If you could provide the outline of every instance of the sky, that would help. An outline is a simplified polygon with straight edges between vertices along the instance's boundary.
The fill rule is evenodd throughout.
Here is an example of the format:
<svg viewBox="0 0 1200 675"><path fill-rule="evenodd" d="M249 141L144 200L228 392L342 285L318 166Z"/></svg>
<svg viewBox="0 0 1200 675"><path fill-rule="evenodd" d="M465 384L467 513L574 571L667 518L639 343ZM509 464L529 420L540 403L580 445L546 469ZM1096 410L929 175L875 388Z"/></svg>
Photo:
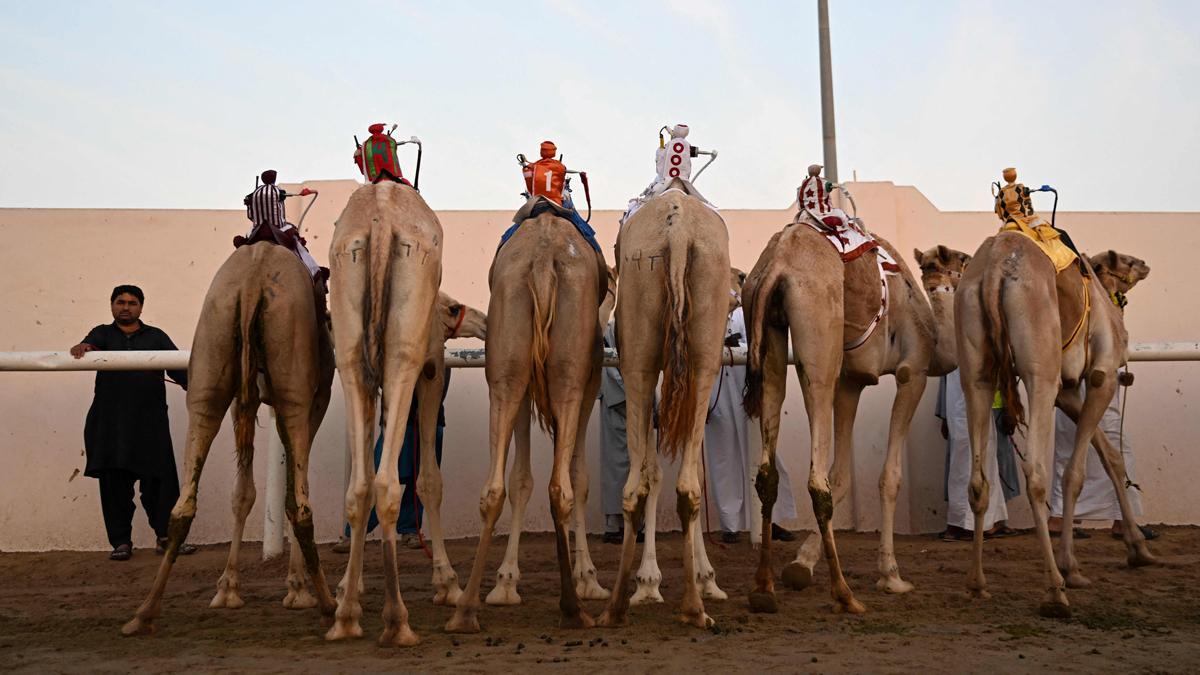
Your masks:
<svg viewBox="0 0 1200 675"><path fill-rule="evenodd" d="M620 208L652 179L658 127L685 121L695 145L721 155L696 186L722 208L786 208L809 164L822 162L816 1L694 0L475 2L90 2L37 3L0 0L0 207L239 208L259 171L274 167L283 182L356 178L352 137L374 122L398 123L397 137L419 136L424 143L421 191L434 209L516 209L523 186L515 154L536 155L540 140L555 140L569 168L588 171L596 208ZM839 177L914 185L943 210L991 210L990 184L1005 166L1017 166L1023 182L1056 186L1066 211L1199 211L1200 194L1200 2L830 0ZM411 177L415 156L405 145L401 163Z"/></svg>

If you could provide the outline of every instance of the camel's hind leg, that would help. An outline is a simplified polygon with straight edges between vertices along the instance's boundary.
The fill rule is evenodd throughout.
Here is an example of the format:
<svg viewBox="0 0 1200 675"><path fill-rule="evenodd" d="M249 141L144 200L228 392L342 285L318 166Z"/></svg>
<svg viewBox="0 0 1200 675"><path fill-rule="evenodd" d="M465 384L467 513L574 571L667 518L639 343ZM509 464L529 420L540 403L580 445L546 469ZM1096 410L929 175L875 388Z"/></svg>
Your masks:
<svg viewBox="0 0 1200 675"><path fill-rule="evenodd" d="M889 428L888 450L879 483L882 509L881 538L879 554L879 569L880 577L876 585L877 589L890 593L908 593L914 586L901 578L895 555L894 540L895 510L902 477L903 454L910 424L916 409L922 397L927 381L926 375L922 372L917 374L910 374L904 383L897 376L897 391L893 404Z"/></svg>
<svg viewBox="0 0 1200 675"><path fill-rule="evenodd" d="M238 558L246 521L255 501L256 493L253 476L253 441L258 399L248 402L236 402L231 410L235 428L235 436L238 440L237 455L237 472L232 500L233 528L227 565L217 584L217 590L208 607L235 609L242 607L244 602L239 593Z"/></svg>
<svg viewBox="0 0 1200 675"><path fill-rule="evenodd" d="M755 481L755 488L760 501L763 537L753 587L749 594L750 611L772 613L778 612L772 565L772 552L773 542L770 536L774 506L777 500L779 476L776 461L781 412L786 390L788 337L786 331L769 325L764 321L762 338L765 348L765 354L761 364L762 386L762 400L760 426L762 438L762 454ZM807 579L811 579L811 569L794 562L788 567L795 566L808 572ZM784 578L789 577L785 567Z"/></svg>
<svg viewBox="0 0 1200 675"><path fill-rule="evenodd" d="M699 586L702 598L706 600L724 601L728 599L728 594L717 585L715 569L707 555L702 528L693 541L693 555L696 562L696 582ZM701 485L705 485L706 477L704 471L704 465L701 461L699 481Z"/></svg>
<svg viewBox="0 0 1200 675"><path fill-rule="evenodd" d="M1058 561L1058 569L1064 576L1068 588L1083 588L1091 585L1091 581L1080 572L1078 561L1074 554L1074 528L1068 525L1073 522L1076 503L1082 490L1088 449L1093 436L1097 431L1097 425L1115 391L1116 379L1110 377L1098 391L1090 387L1082 404L1076 408L1080 413L1073 418L1076 424L1076 432L1072 453L1064 471L1063 482L1063 524ZM1059 400L1070 397L1065 390L1059 393Z"/></svg>
<svg viewBox="0 0 1200 675"><path fill-rule="evenodd" d="M516 605L521 603L518 585L521 577L519 567L519 547L525 510L532 492L533 480L530 459L531 402L527 394L522 400L515 422L515 442L512 474L509 478L510 526L504 559L496 575L496 584L484 601L490 605Z"/></svg>
<svg viewBox="0 0 1200 675"><path fill-rule="evenodd" d="M436 454L437 419L444 383L444 375L438 358L437 367L428 367L433 361L428 362L417 386L419 429L420 470L416 486L428 525L432 554L432 582L436 591L432 602L436 605L455 605L461 593L457 575L451 564L445 546L440 514L443 494L443 480Z"/></svg>
<svg viewBox="0 0 1200 675"><path fill-rule="evenodd" d="M835 394L834 411L834 456L831 472L831 480L834 509L843 502L851 486L851 470L853 463L853 428L862 391L864 386L860 383L839 378ZM795 559L783 569L783 581L794 590L801 590L811 585L816 564L822 553L822 533L818 531L809 535L798 551Z"/></svg>
<svg viewBox="0 0 1200 675"><path fill-rule="evenodd" d="M554 457L548 492L555 531L556 548L560 574L560 626L564 628L587 628L594 625L594 621L582 608L575 586L569 543L569 531L576 506L571 481L571 461L575 452L581 394L577 383L580 378L571 376L570 371L579 364L564 363L562 368L555 369L561 375L550 380L550 399L555 407L554 416ZM590 403L596 398L593 393Z"/></svg>
<svg viewBox="0 0 1200 675"><path fill-rule="evenodd" d="M304 558L295 532L291 529L289 524L290 535L289 558L289 571L286 579L287 593L282 603L285 608L292 609L308 609L318 606L317 598L310 593L307 587L307 575Z"/></svg>
<svg viewBox="0 0 1200 675"><path fill-rule="evenodd" d="M599 388L599 376L598 369L583 397L576 432L576 441L571 460L571 484L575 497L575 505L573 511L573 530L574 534L572 566L576 593L581 599L596 600L607 600L610 596L610 592L599 584L595 565L590 555L587 539L586 520L586 508L589 490L589 479L586 455L586 433L587 425Z"/></svg>
<svg viewBox="0 0 1200 675"><path fill-rule="evenodd" d="M162 599L171 570L178 554L178 549L185 541L196 513L199 478L213 440L219 429L226 410L233 398L232 373L225 373L220 381L211 383L199 382L198 372L193 378L188 396L189 425L185 455L184 480L179 498L171 513L166 551L157 573L151 592L139 608L133 618L122 627L122 633L127 636L152 633L155 629L154 622L161 614Z"/></svg>

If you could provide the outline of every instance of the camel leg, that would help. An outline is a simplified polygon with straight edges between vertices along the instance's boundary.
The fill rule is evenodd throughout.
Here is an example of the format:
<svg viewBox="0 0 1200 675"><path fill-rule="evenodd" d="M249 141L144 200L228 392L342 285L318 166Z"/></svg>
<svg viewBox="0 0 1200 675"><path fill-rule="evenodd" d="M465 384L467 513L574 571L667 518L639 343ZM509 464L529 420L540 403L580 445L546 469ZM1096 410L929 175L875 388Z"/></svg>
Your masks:
<svg viewBox="0 0 1200 675"><path fill-rule="evenodd" d="M1063 485L1063 522L1058 563L1058 570L1065 576L1067 588L1083 588L1093 583L1080 572L1077 558L1074 554L1074 529L1072 525L1077 501L1082 489L1087 455L1092 435L1096 433L1098 423L1114 393L1116 385L1115 378L1110 377L1100 389L1089 388L1076 418L1076 436L1071 456L1064 472ZM1059 398L1070 397L1068 393L1060 391ZM1078 391L1073 395L1078 398Z"/></svg>
<svg viewBox="0 0 1200 675"><path fill-rule="evenodd" d="M791 302L788 311L793 343L796 347L797 369L809 418L811 457L808 487L831 578L831 594L836 603L835 610L858 614L866 611L865 607L855 599L842 573L833 530L833 493L828 469L833 433L833 409L841 363L841 332L837 330L834 340L824 331L812 327L807 319L805 309L795 302ZM837 326L842 324L838 316Z"/></svg>
<svg viewBox="0 0 1200 675"><path fill-rule="evenodd" d="M1112 481L1122 515L1122 521L1129 525L1123 528L1123 537L1127 550L1127 564L1131 567L1136 567L1157 564L1157 560L1150 552L1143 535L1137 524L1127 493L1127 475L1124 460L1119 449L1112 445L1107 436L1102 430L1098 429L1092 437L1092 443L1106 472ZM1073 396L1069 396L1070 392L1063 390L1058 399L1058 406L1078 425L1079 411L1082 404L1076 391Z"/></svg>
<svg viewBox="0 0 1200 675"><path fill-rule="evenodd" d="M130 621L123 625L121 634L128 636L153 633L155 629L154 621L161 615L162 599L172 567L177 557L179 548L185 541L196 513L198 481L213 440L220 427L225 411L233 397L233 383L224 382L213 391L208 391L202 384L193 382L189 397L189 423L185 459L184 479L180 496L172 510L168 530L168 542L151 591Z"/></svg>
<svg viewBox="0 0 1200 675"><path fill-rule="evenodd" d="M924 392L927 380L924 371L914 376L911 372L903 383L897 376L897 392L893 404L889 428L888 451L879 483L882 509L881 536L879 555L879 568L880 578L877 583L877 589L890 593L908 593L914 586L901 578L895 556L894 540L895 510L902 477L902 462L905 444L912 418Z"/></svg>
<svg viewBox="0 0 1200 675"><path fill-rule="evenodd" d="M552 516L554 520L556 548L560 574L560 628L588 628L594 626L594 621L582 608L576 590L570 555L569 534L573 511L576 507L571 481L571 470L572 458L575 452L581 393L576 386L570 383L578 380L568 376L554 379L550 382L550 395L555 409L554 460L548 490Z"/></svg>
<svg viewBox="0 0 1200 675"><path fill-rule="evenodd" d="M694 548L693 552L696 562L696 583L701 587L701 596L707 600L723 601L728 599L728 594L717 585L715 578L715 570L708 558L702 529L694 539ZM701 485L705 484L706 479L703 461L700 466L700 475L699 480Z"/></svg>
<svg viewBox="0 0 1200 675"><path fill-rule="evenodd" d="M292 529L293 540L300 551L308 578L312 585L317 606L323 618L332 620L337 606L320 565L319 556L315 542L312 510L309 502L308 471L312 434L309 428L310 412L306 407L276 400L276 427L284 446L287 463L287 492L285 496L285 507ZM281 399L285 395L277 393Z"/></svg>
<svg viewBox="0 0 1200 675"><path fill-rule="evenodd" d="M338 370L345 394L346 416L348 427L348 451L351 456L350 478L345 500L345 518L351 529L351 546L345 573L338 586L338 606L333 624L325 636L328 641L361 637L363 633L360 622L362 607L360 599L363 588L363 568L365 537L370 512L374 503L374 495L370 488L375 473L373 457L374 438L371 432L374 424L377 396L364 385L357 364L340 362ZM347 354L344 348L338 354Z"/></svg>
<svg viewBox="0 0 1200 675"><path fill-rule="evenodd" d="M217 591L210 603L209 608L219 608L238 609L245 603L239 594L238 558L246 520L255 501L256 493L252 471L253 448L252 443L249 448L238 448L237 472L232 501L233 523L233 531L226 568L217 583ZM254 424L254 417L247 419L243 413L234 412L235 425ZM252 429L249 438L254 438Z"/></svg>
<svg viewBox="0 0 1200 675"><path fill-rule="evenodd" d="M1053 450L1054 420L1054 401L1060 389L1057 368L1052 376L1039 378L1030 373L1020 373L1025 384L1030 413L1027 435L1029 449L1026 472L1028 496L1030 501L1041 547L1045 569L1045 593L1038 611L1041 615L1052 618L1068 618L1072 612L1066 597L1064 580L1056 566L1047 522L1048 514L1046 498L1048 486L1046 462ZM1068 520L1063 530L1071 529Z"/></svg>
<svg viewBox="0 0 1200 675"><path fill-rule="evenodd" d="M987 479L984 453L988 452L993 423L991 406L994 399L995 385L989 380L982 378L971 381L964 370L960 379L964 396L971 450L971 470L968 488L968 498L973 513L974 527L972 554L972 564L967 583L968 589L974 596L987 599L990 595L986 589L986 579L983 567L983 550L984 520L990 497L990 485Z"/></svg>
<svg viewBox="0 0 1200 675"><path fill-rule="evenodd" d="M384 628L377 642L382 646L413 646L419 643L419 638L411 629L408 622L408 610L400 594L396 528L403 491L400 481L398 463L413 395L424 353L413 346L393 343L388 346L385 381L387 385L384 398L386 419L380 468L373 481L376 509L382 537L385 594L382 615Z"/></svg>
<svg viewBox="0 0 1200 675"><path fill-rule="evenodd" d="M777 497L779 476L776 464L776 455L780 422L780 414L786 391L788 337L786 332L764 324L764 336L765 353L762 363L762 409L760 423L762 439L762 455L756 477L755 486L761 506L763 540L759 549L759 561L754 580L755 584L749 595L750 611L772 613L778 612L772 567L772 553L773 541L770 535L774 507ZM808 573L807 579L811 579L811 569L794 562L787 567L795 567ZM786 568L783 577L788 578Z"/></svg>
<svg viewBox="0 0 1200 675"><path fill-rule="evenodd" d="M707 371L702 370L695 375L697 400L694 405L695 415L689 435L690 440L683 450L676 488L677 496L677 509L684 532L683 559L684 587L680 610L680 622L700 628L709 628L716 622L706 613L701 595L701 577L696 552L699 546L697 540L702 536L699 517L701 504L702 459L701 455L708 400L718 369L715 367ZM712 364L719 357L719 346Z"/></svg>
<svg viewBox="0 0 1200 675"><path fill-rule="evenodd" d="M641 517L644 542L642 559L635 576L636 588L630 600L630 604L664 603L660 590L662 574L657 562L656 545L657 505L662 485L662 472L659 462L656 444L650 444L647 448L645 461L646 465L644 472L645 494ZM636 543L637 523L633 522L633 538ZM630 527L630 523L626 521L626 528ZM630 537L628 528L625 536Z"/></svg>
<svg viewBox="0 0 1200 675"><path fill-rule="evenodd" d="M571 460L571 484L575 497L575 505L573 513L574 539L573 573L576 593L580 598L590 600L607 600L610 596L610 592L599 584L595 564L591 558L587 540L586 517L586 508L589 491L589 477L586 456L586 428L599 386L599 378L597 375L594 388L590 385L584 396L576 429L575 445Z"/></svg>
<svg viewBox="0 0 1200 675"><path fill-rule="evenodd" d="M831 472L833 503L835 508L843 502L851 487L851 471L854 459L853 444L853 429L863 385L840 377L835 394L834 411L834 457ZM796 558L783 569L783 579L792 589L801 590L811 585L816 564L822 552L822 534L818 531L809 535L798 551Z"/></svg>
<svg viewBox="0 0 1200 675"><path fill-rule="evenodd" d="M457 575L451 564L445 546L440 514L443 492L443 480L436 454L437 419L444 383L443 369L439 366L432 369L433 377L420 376L417 388L419 424L420 469L416 484L417 492L423 507L429 533L432 552L432 581L435 591L433 601L434 605L455 605L461 593Z"/></svg>
<svg viewBox="0 0 1200 675"><path fill-rule="evenodd" d="M521 402L515 425L515 443L512 473L509 478L510 528L504 559L496 575L496 584L485 600L486 604L502 606L518 605L522 601L517 588L521 577L519 567L519 546L524 514L532 492L533 482L530 459L531 402L527 394Z"/></svg>
<svg viewBox="0 0 1200 675"><path fill-rule="evenodd" d="M480 604L479 595L487 554L493 534L495 524L502 512L505 495L504 479L509 441L527 389L530 366L528 354L522 362L496 365L509 373L506 377L489 378L490 418L489 426L491 451L489 475L480 499L480 510L483 523L470 578L453 615L444 627L447 632L479 632L477 615ZM506 354L510 360L521 361L522 354ZM490 325L488 333L495 334L501 331L491 331ZM520 378L516 373L525 374Z"/></svg>
<svg viewBox="0 0 1200 675"><path fill-rule="evenodd" d="M307 577L303 555L295 531L290 532L289 570L286 580L288 590L283 602L284 607L290 609L306 609L316 607L318 603L317 598L309 592L306 582Z"/></svg>
<svg viewBox="0 0 1200 675"><path fill-rule="evenodd" d="M653 515L661 479L656 448L652 438L653 396L659 372L651 367L634 371L631 357L622 364L622 374L626 388L627 431L630 469L623 491L623 513L624 533L617 579L606 609L596 622L602 626L618 626L626 624L631 601L629 589L636 546L638 524L645 519L645 548L649 553L654 572L658 571L657 564L653 561L654 539ZM638 578L639 593L645 588L653 590L658 602L663 602L656 585L643 587L642 579ZM640 578L646 567L645 562L637 574ZM657 576L661 582L661 572Z"/></svg>

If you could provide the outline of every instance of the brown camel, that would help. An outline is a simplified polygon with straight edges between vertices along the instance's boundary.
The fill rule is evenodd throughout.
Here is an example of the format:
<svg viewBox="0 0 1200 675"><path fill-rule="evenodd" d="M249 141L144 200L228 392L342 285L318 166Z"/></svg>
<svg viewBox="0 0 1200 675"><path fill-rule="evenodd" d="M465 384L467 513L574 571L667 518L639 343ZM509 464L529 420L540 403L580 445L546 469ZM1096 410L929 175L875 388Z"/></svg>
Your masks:
<svg viewBox="0 0 1200 675"><path fill-rule="evenodd" d="M519 544L522 531L524 513L533 489L533 479L530 461L531 402L527 394L522 402L516 421L514 433L515 440L513 466L508 485L508 496L511 508L511 522L504 559L496 575L496 583L485 599L486 604L504 606L521 604L521 597L517 588L521 576L519 568ZM586 511L588 492L588 474L586 460L586 418L581 415L576 434L576 443L571 462L571 484L575 494L573 556L572 566L576 592L581 599L602 600L609 598L609 591L599 584L595 566L587 546ZM615 269L608 267L607 289L598 313L598 321L602 331L607 324L615 303L616 291Z"/></svg>
<svg viewBox="0 0 1200 675"><path fill-rule="evenodd" d="M887 310L869 338L859 346L845 351L835 399L832 481L834 506L839 505L849 491L853 461L853 430L862 389L877 383L882 375L895 375L897 388L890 420L887 451L879 482L882 514L877 589L891 593L911 592L913 585L901 578L894 553L894 514L901 480L903 452L913 414L921 399L929 375L940 376L955 368L952 298L958 276L949 273L952 265L961 270L969 256L940 246L926 254L916 251L918 262L927 254L929 262L921 264L935 270L941 284L930 288L927 300L904 261L890 243L876 235L876 239L901 269L899 274L888 275ZM872 251L844 265L845 340L852 340L861 335L877 313L881 300L879 269ZM795 588L809 586L821 546L821 535L812 534L798 552L796 559L784 568L783 579Z"/></svg>
<svg viewBox="0 0 1200 675"><path fill-rule="evenodd" d="M677 487L677 507L684 533L683 556L684 586L680 617L683 622L703 628L714 624L704 610L696 551L701 500L701 449L708 397L720 366L728 305L717 300L728 295L730 272L727 228L718 214L693 194L691 184L676 178L666 191L650 200L622 225L617 242L619 289L616 310L616 328L621 375L625 384L630 470L623 492L624 536L617 584L599 623L609 626L625 624L630 603L629 588L638 522L655 512L662 477L652 430L654 392L659 376L663 375L659 441L667 457L682 455ZM653 561L652 519L647 517L646 557L638 574L639 591L657 583L644 575L647 560Z"/></svg>
<svg viewBox="0 0 1200 675"><path fill-rule="evenodd" d="M779 477L775 462L781 410L785 395L789 331L809 421L811 457L808 486L831 577L831 590L837 609L853 613L864 613L865 607L855 599L841 571L832 528L833 493L828 470L833 431L834 402L843 361L844 335L851 333L843 301L845 263L824 236L798 219L771 238L743 286L743 303L749 340L746 406L749 416L760 418L763 454L755 484L762 504L763 536L754 588L749 597L752 611L777 612L771 556L771 521ZM867 261L877 276L874 261ZM789 567L801 569L795 562Z"/></svg>
<svg viewBox="0 0 1200 675"><path fill-rule="evenodd" d="M277 430L285 448L289 471L286 510L293 528L292 563L288 581L291 606L309 605L296 553L299 549L323 615L332 616L335 604L322 572L313 538L312 513L308 503L308 460L313 438L328 406L333 373L333 355L324 316L324 289L315 289L311 277L293 253L279 246L264 242L238 248L217 272L207 294L192 345L187 398L189 425L185 455L185 480L170 519L168 543L151 592L122 631L126 636L153 632L170 572L196 514L198 485L203 466L227 410L231 410L235 431L238 473L233 502L234 530L229 559L211 606L236 608L242 605L236 564L245 520L255 499L252 468L254 430L259 402L269 403L275 410Z"/></svg>
<svg viewBox="0 0 1200 675"><path fill-rule="evenodd" d="M1076 422L1078 429L1070 467L1064 478L1064 521L1069 523L1081 485L1079 469L1088 444L1095 438L1121 504L1128 563L1137 566L1154 563L1129 507L1124 488L1125 469L1121 455L1095 428L1116 390L1118 369L1125 361L1128 339L1121 315L1090 268L1083 275L1074 263L1056 274L1055 265L1031 238L1006 230L984 241L965 271L955 298L957 347L972 447L972 477L968 491L976 521L972 563L967 586L978 597L988 597L982 564L983 516L990 490L982 469L993 395L998 387L1012 416L1023 424L1026 420L1017 387L1018 377L1024 385L1029 411L1025 468L1028 494L1042 550L1046 591L1039 609L1044 616L1065 617L1071 614L1063 577L1056 565L1047 525L1046 494L1046 462L1053 450L1053 409L1056 404ZM1086 585L1073 556L1072 527L1065 527L1062 537L1062 566L1071 585ZM1078 383L1087 381L1086 396L1079 395Z"/></svg>
<svg viewBox="0 0 1200 675"><path fill-rule="evenodd" d="M436 379L442 372L428 359L441 274L442 230L436 216L413 187L389 181L360 186L351 196L336 225L330 254L332 277L331 307L337 364L345 396L351 476L346 498L346 518L351 527L351 548L345 575L339 585L339 600L334 623L325 636L330 640L360 637L363 547L369 513L373 503L382 528L385 579L384 628L378 643L387 646L414 646L420 640L408 625L408 613L399 590L395 529L402 493L397 463L413 393L420 381ZM378 474L374 473L373 455L376 403L382 390L384 406L383 453ZM422 420L431 420L427 409L421 411ZM426 423L422 427L433 432L436 425ZM440 388L431 401L440 399Z"/></svg>
<svg viewBox="0 0 1200 675"><path fill-rule="evenodd" d="M549 498L554 521L561 587L560 604L562 627L589 627L594 621L582 610L573 580L567 532L576 503L571 477L572 456L598 393L602 350L601 330L595 315L605 292L606 267L602 255L595 251L568 221L551 210L527 219L497 252L489 276L491 292L488 313L486 378L489 386L491 464L479 505L483 524L470 579L446 628L450 632L477 632L480 589L487 553L505 498L504 479L508 448L518 418L522 415L522 400L528 396L541 426L550 433L555 444L549 488ZM525 208L543 198L534 196Z"/></svg>

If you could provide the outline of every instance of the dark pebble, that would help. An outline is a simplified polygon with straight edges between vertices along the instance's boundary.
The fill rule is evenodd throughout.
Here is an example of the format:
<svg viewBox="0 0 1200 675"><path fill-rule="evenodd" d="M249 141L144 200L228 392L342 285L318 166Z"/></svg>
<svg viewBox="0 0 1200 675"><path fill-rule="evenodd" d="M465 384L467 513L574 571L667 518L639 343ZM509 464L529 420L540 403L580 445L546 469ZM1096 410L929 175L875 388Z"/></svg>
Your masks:
<svg viewBox="0 0 1200 675"><path fill-rule="evenodd" d="M583 645L582 640L572 640L564 643L564 647L574 647Z"/></svg>
<svg viewBox="0 0 1200 675"><path fill-rule="evenodd" d="M445 655L447 657L451 657L452 655L452 651L447 651Z"/></svg>
<svg viewBox="0 0 1200 675"><path fill-rule="evenodd" d="M1020 659L1024 659L1025 657L1023 654L1019 654L1018 657Z"/></svg>
<svg viewBox="0 0 1200 675"><path fill-rule="evenodd" d="M519 643L518 642L517 649L525 649L525 644L523 643Z"/></svg>
<svg viewBox="0 0 1200 675"><path fill-rule="evenodd" d="M815 656L811 657L811 663L816 663L818 662L818 658Z"/></svg>

